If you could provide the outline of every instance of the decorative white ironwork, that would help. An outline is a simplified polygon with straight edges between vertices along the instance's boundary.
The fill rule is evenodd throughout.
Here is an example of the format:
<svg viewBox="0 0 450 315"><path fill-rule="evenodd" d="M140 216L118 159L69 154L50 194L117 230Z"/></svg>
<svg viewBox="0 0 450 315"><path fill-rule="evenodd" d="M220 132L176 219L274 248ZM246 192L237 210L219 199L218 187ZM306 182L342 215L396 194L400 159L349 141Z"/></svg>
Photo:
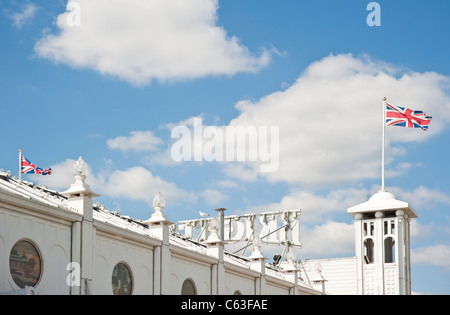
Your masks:
<svg viewBox="0 0 450 315"><path fill-rule="evenodd" d="M279 245L285 245L288 247L301 247L300 236L300 224L299 222L301 210L291 210L287 211L283 211L260 213L236 216L238 215L228 216L224 218L224 240L228 243L247 242L247 246L241 249L251 246L256 234L264 244ZM176 231L180 233L184 233L184 236L198 240L198 241L207 240L210 233L209 227L215 218L205 218L177 222Z"/></svg>

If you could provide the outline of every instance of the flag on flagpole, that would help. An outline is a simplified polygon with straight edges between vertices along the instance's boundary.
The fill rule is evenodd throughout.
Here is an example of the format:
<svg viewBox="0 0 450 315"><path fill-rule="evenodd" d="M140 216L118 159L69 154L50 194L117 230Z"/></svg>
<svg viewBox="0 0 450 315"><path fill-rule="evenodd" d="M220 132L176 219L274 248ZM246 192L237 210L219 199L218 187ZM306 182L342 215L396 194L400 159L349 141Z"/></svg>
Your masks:
<svg viewBox="0 0 450 315"><path fill-rule="evenodd" d="M413 110L406 108L385 103L386 105L386 115L385 120L386 126L397 126L413 128L420 128L423 130L428 130L428 125L430 124L432 117L426 115L423 111Z"/></svg>
<svg viewBox="0 0 450 315"><path fill-rule="evenodd" d="M413 110L406 108L389 104L386 101L384 97L383 102L382 141L382 185L382 191L385 191L385 126L398 126L412 128L420 128L423 130L428 130L428 125L430 124L432 117L426 115L423 111Z"/></svg>
<svg viewBox="0 0 450 315"><path fill-rule="evenodd" d="M51 168L47 169L44 169L40 168L33 164L27 159L22 155L21 156L21 174L32 174L47 175L51 175Z"/></svg>

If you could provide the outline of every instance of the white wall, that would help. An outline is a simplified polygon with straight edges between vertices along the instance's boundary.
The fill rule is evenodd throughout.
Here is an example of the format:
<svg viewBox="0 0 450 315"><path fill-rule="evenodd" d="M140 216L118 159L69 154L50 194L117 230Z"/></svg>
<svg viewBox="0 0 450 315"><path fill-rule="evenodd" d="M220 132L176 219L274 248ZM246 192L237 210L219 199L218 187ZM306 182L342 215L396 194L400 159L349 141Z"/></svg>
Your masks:
<svg viewBox="0 0 450 315"><path fill-rule="evenodd" d="M171 255L171 267L170 288L171 294L175 295L179 295L181 294L183 282L187 279L192 280L195 284L198 295L207 295L211 294L211 265L197 261L192 260L186 257L181 257L177 255Z"/></svg>
<svg viewBox="0 0 450 315"><path fill-rule="evenodd" d="M38 294L69 294L69 287L65 281L69 273L66 269L67 265L70 261L71 235L71 228L69 222L65 222L60 219L59 222L39 218L32 215L10 210L0 207L0 292L7 292L21 289L14 282L10 273L9 264L9 258L11 250L16 243L21 240L27 240L34 244L41 256L41 278L35 289Z"/></svg>
<svg viewBox="0 0 450 315"><path fill-rule="evenodd" d="M255 295L255 279L247 276L243 274L239 274L231 271L225 271L225 294L229 295L233 295L237 290L243 295Z"/></svg>
<svg viewBox="0 0 450 315"><path fill-rule="evenodd" d="M315 264L319 262L322 267L322 276L327 280L325 283L325 291L330 294L347 295L357 295L357 264L356 257L350 257L348 258L336 258L328 259L308 260L303 263L305 270L312 279L315 275ZM321 284L314 288L321 291ZM302 269L302 277L305 277Z"/></svg>
<svg viewBox="0 0 450 315"><path fill-rule="evenodd" d="M109 295L113 295L112 284L112 276L114 267L119 263L123 263L128 266L131 272L133 281L133 289L132 294L139 295L146 295L153 294L153 249L143 246L139 246L129 241L116 240L113 235L102 234L97 231L96 236L96 240L94 250L95 254L94 263L94 271L93 294Z"/></svg>
<svg viewBox="0 0 450 315"><path fill-rule="evenodd" d="M263 293L265 295L289 295L289 288L285 286L280 285L280 284L270 281L270 279L266 279L266 286Z"/></svg>

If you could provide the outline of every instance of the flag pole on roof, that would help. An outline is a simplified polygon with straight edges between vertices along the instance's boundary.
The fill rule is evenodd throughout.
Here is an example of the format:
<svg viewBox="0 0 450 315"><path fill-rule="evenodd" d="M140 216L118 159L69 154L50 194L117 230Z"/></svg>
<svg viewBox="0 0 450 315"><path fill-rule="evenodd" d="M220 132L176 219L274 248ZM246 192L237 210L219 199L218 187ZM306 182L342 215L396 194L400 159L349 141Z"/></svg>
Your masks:
<svg viewBox="0 0 450 315"><path fill-rule="evenodd" d="M19 149L19 183L23 182L22 181L22 149Z"/></svg>
<svg viewBox="0 0 450 315"><path fill-rule="evenodd" d="M381 191L385 191L385 136L386 116L386 97L384 97L383 102L383 107L382 134L382 186Z"/></svg>
<svg viewBox="0 0 450 315"><path fill-rule="evenodd" d="M32 174L47 175L51 175L52 170L51 168L45 169L38 167L25 158L22 153L22 149L19 149L19 182L23 181L22 180L22 174Z"/></svg>
<svg viewBox="0 0 450 315"><path fill-rule="evenodd" d="M383 100L383 118L382 141L382 191L385 191L385 126L396 126L412 128L419 128L425 131L427 131L429 127L432 117L427 115L426 113L421 110L414 110L404 107L397 106L387 103L386 96Z"/></svg>

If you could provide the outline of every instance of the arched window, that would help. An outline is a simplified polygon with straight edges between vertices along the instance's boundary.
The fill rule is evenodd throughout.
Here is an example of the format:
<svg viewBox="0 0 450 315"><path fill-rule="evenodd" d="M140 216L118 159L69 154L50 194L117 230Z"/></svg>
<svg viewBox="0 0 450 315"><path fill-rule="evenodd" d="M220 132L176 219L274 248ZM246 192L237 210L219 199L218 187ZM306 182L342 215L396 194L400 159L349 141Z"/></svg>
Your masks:
<svg viewBox="0 0 450 315"><path fill-rule="evenodd" d="M366 264L373 264L375 260L374 257L374 243L373 239L369 238L366 238L364 242L364 259Z"/></svg>
<svg viewBox="0 0 450 315"><path fill-rule="evenodd" d="M235 295L242 295L242 293L238 290L237 290L232 294Z"/></svg>
<svg viewBox="0 0 450 315"><path fill-rule="evenodd" d="M183 283L182 287L182 291L181 294L184 295L196 295L197 293L195 285L193 281L189 279L186 279Z"/></svg>
<svg viewBox="0 0 450 315"><path fill-rule="evenodd" d="M41 257L37 249L34 244L29 241L25 240L21 240L16 243L11 250L9 262L10 262L10 271L12 278L17 285L21 288L25 288L27 286L35 287L39 281L41 277L42 266L42 262Z"/></svg>
<svg viewBox="0 0 450 315"><path fill-rule="evenodd" d="M112 279L112 289L114 295L131 295L133 286L133 281L131 272L127 265L123 263L119 263L113 268Z"/></svg>
<svg viewBox="0 0 450 315"><path fill-rule="evenodd" d="M385 259L385 263L395 263L395 239L392 237L388 237L384 239Z"/></svg>

